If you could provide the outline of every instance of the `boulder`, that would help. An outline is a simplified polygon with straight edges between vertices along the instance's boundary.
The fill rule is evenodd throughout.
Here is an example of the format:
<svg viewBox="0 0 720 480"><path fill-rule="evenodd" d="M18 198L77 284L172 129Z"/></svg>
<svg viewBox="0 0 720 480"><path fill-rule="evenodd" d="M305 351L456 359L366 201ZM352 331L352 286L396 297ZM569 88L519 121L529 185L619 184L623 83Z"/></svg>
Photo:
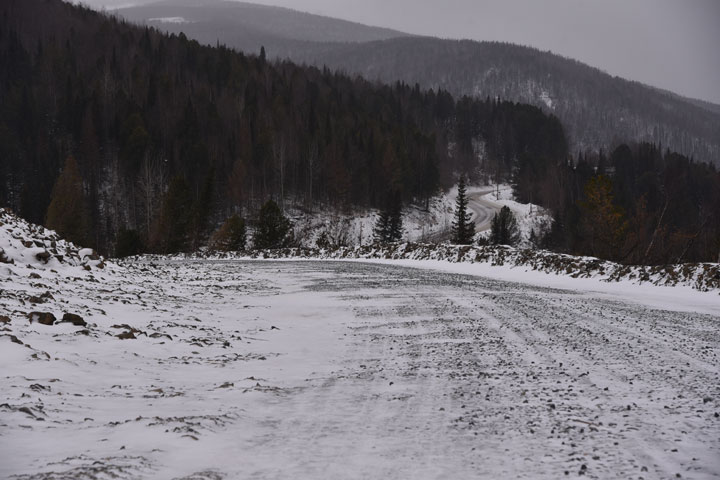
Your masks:
<svg viewBox="0 0 720 480"><path fill-rule="evenodd" d="M0 263L11 264L15 263L14 262L13 260L9 258L3 248L0 248Z"/></svg>
<svg viewBox="0 0 720 480"><path fill-rule="evenodd" d="M87 323L82 317L76 314L69 313L65 313L60 323L70 323L76 326L86 327Z"/></svg>
<svg viewBox="0 0 720 480"><path fill-rule="evenodd" d="M46 312L32 312L27 315L31 324L35 322L45 325L52 325L56 322L56 317L52 313Z"/></svg>
<svg viewBox="0 0 720 480"><path fill-rule="evenodd" d="M47 263L50 259L51 255L47 250L43 250L43 251L37 253L35 256L36 259L43 262L43 263Z"/></svg>

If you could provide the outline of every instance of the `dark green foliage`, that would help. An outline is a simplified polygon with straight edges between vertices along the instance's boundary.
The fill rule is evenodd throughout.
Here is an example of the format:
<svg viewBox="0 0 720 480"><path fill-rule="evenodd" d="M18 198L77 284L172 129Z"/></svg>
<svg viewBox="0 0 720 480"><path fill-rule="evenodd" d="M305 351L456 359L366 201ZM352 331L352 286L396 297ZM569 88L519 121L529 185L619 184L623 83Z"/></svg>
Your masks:
<svg viewBox="0 0 720 480"><path fill-rule="evenodd" d="M245 250L246 244L246 228L245 221L239 215L235 214L226 220L220 228L213 235L210 242L210 247L215 250L222 251L241 251Z"/></svg>
<svg viewBox="0 0 720 480"><path fill-rule="evenodd" d="M141 238L137 231L130 229L121 228L118 232L115 249L115 257L120 258L141 254L144 250L144 246Z"/></svg>
<svg viewBox="0 0 720 480"><path fill-rule="evenodd" d="M613 260L622 258L622 249L627 237L628 224L623 210L614 202L612 182L608 177L600 175L592 178L584 187L584 198L580 203L581 213L580 234L581 242L578 247L593 256Z"/></svg>
<svg viewBox="0 0 720 480"><path fill-rule="evenodd" d="M518 243L520 239L520 234L516 219L509 207L503 206L499 212L494 215L491 225L490 243L498 245L514 245Z"/></svg>
<svg viewBox="0 0 720 480"><path fill-rule="evenodd" d="M154 237L155 251L166 254L182 252L189 249L188 233L190 222L190 214L192 206L190 191L187 183L182 176L175 176L171 182L168 190L164 197L157 227Z"/></svg>
<svg viewBox="0 0 720 480"><path fill-rule="evenodd" d="M46 217L45 225L50 229L54 230L62 237L79 245L85 245L89 237L89 224L83 189L83 181L78 170L78 165L73 157L68 157L62 172L58 178L52 191L51 200Z"/></svg>
<svg viewBox="0 0 720 480"><path fill-rule="evenodd" d="M262 207L257 217L253 239L253 247L258 250L263 249L275 249L289 247L292 243L293 239L291 222L287 219L278 205L274 200L268 200Z"/></svg>
<svg viewBox="0 0 720 480"><path fill-rule="evenodd" d="M396 191L388 195L384 208L380 212L375 224L374 231L375 241L379 243L391 243L400 241L403 233L402 210L402 198L400 193Z"/></svg>
<svg viewBox="0 0 720 480"><path fill-rule="evenodd" d="M555 220L549 233L540 243L545 247L580 255L590 255L627 264L664 264L682 261L717 261L720 250L720 176L714 166L697 162L676 153L662 151L653 144L643 143L633 146L623 144L617 147L607 160L604 154L580 154L576 163L568 162L551 167L552 175L539 178L534 187L546 194L539 199L540 204L552 211Z"/></svg>
<svg viewBox="0 0 720 480"><path fill-rule="evenodd" d="M475 226L472 220L472 214L467 209L468 203L465 177L461 175L458 186L458 195L456 201L456 205L455 214L453 222L452 243L460 245L468 245L472 243L475 232Z"/></svg>

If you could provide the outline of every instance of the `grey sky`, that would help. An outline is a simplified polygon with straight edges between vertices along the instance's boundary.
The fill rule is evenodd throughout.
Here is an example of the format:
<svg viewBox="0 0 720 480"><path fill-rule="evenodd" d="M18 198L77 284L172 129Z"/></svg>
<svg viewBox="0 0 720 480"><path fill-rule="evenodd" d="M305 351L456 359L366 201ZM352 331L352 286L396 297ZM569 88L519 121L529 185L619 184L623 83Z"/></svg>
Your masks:
<svg viewBox="0 0 720 480"><path fill-rule="evenodd" d="M251 0L255 3L281 6L373 25L393 28L411 33L444 37L504 41L532 46L574 58L613 74L673 91L680 94L720 104L720 0ZM128 3L133 0L83 0L89 5Z"/></svg>

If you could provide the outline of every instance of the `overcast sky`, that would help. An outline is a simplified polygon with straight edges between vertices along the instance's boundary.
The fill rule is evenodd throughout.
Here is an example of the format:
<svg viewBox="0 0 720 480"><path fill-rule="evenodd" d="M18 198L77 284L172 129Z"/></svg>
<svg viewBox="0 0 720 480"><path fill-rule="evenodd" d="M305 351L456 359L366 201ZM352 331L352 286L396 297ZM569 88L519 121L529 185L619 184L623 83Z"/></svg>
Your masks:
<svg viewBox="0 0 720 480"><path fill-rule="evenodd" d="M673 91L680 94L720 104L720 0L253 0L252 2L286 7L378 26L388 27L411 33L444 37L504 41L532 46L574 58L613 74ZM94 5L129 3L133 0L83 0L87 4Z"/></svg>

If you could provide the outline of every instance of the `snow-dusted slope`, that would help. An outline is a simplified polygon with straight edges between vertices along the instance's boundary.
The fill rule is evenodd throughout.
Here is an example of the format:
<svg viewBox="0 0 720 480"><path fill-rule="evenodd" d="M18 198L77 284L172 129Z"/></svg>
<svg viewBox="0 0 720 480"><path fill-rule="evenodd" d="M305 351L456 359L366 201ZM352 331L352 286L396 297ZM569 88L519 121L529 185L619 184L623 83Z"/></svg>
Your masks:
<svg viewBox="0 0 720 480"><path fill-rule="evenodd" d="M62 239L54 232L43 227L29 223L4 208L0 208L0 268L5 267L5 274L14 275L22 275L27 270L37 270L42 271L51 270L78 273L82 270L88 272L94 269L103 269L106 265L103 259L91 249L84 249Z"/></svg>

